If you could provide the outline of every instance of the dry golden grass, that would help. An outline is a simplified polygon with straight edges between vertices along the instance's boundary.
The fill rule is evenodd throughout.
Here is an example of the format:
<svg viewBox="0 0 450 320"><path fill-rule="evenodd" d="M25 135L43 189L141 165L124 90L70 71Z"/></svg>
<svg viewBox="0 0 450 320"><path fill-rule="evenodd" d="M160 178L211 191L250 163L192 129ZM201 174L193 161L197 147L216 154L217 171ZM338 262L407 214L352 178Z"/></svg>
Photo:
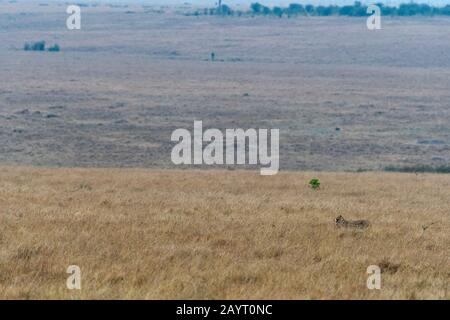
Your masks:
<svg viewBox="0 0 450 320"><path fill-rule="evenodd" d="M84 169L47 169L2 167L0 176L0 297L13 299L56 298L107 298L120 299L143 298L222 298L379 299L449 298L450 176L370 173L282 173L273 177L263 177L254 172L228 171L171 171ZM369 219L372 227L364 231L344 230L334 228L334 218L341 214L348 219ZM367 266L379 264L383 269L381 290L366 289ZM74 264L80 266L82 273L82 290L66 289L67 267ZM310 190L306 184L312 176L320 178L323 186L319 191ZM422 225L436 222L422 234Z"/></svg>

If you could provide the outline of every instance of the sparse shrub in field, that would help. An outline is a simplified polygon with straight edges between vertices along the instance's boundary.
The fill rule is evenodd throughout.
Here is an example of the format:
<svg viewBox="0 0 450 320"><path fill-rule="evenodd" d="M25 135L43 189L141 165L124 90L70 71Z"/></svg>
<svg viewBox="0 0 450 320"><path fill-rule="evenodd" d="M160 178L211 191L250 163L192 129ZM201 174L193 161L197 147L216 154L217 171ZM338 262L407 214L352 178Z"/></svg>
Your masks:
<svg viewBox="0 0 450 320"><path fill-rule="evenodd" d="M29 43L25 43L24 48L25 51L45 51L45 47L46 45L45 41L37 41L39 42Z"/></svg>
<svg viewBox="0 0 450 320"><path fill-rule="evenodd" d="M29 43L25 43L23 49L26 51L44 51L46 50L46 42L44 41L37 41L39 42ZM47 49L50 52L59 52L60 50L60 48L58 44L55 44Z"/></svg>
<svg viewBox="0 0 450 320"><path fill-rule="evenodd" d="M40 42L35 42L31 47L33 51L45 51L45 47L46 45L45 41L38 41Z"/></svg>
<svg viewBox="0 0 450 320"><path fill-rule="evenodd" d="M319 179L315 178L310 180L309 185L313 190L316 190L320 188L320 184L321 184Z"/></svg>
<svg viewBox="0 0 450 320"><path fill-rule="evenodd" d="M60 50L60 48L58 44L56 44L53 46L48 48L48 51L51 52L59 52Z"/></svg>

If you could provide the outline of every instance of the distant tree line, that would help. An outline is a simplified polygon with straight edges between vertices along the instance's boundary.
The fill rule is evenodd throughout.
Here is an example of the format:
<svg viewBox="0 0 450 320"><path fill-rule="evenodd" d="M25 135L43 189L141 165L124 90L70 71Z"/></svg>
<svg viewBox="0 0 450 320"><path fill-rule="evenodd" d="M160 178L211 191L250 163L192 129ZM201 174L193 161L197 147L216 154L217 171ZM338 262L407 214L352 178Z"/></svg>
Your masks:
<svg viewBox="0 0 450 320"><path fill-rule="evenodd" d="M358 1L351 5L338 6L336 5L323 6L305 5L293 3L286 7L282 7L278 6L270 7L263 5L258 2L252 3L248 11L233 10L230 6L220 3L216 8L207 8L195 11L193 15L212 15L235 16L249 15L254 16L274 16L281 17L310 16L367 16L367 6ZM450 4L443 7L437 7L426 4L420 4L411 2L395 6L387 6L381 3L375 4L381 9L381 15L388 16L424 16L443 15L450 16Z"/></svg>

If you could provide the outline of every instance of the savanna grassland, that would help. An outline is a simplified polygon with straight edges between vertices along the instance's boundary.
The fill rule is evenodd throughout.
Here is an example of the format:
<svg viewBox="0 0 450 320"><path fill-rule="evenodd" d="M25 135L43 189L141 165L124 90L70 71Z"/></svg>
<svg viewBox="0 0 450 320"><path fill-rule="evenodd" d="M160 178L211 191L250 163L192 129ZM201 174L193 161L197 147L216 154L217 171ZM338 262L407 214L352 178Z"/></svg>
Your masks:
<svg viewBox="0 0 450 320"><path fill-rule="evenodd" d="M450 19L440 17L382 18L382 30L368 31L365 18L323 17L276 18L272 17L187 17L173 10L164 9L164 14L139 6L112 8L105 5L82 8L81 30L66 30L66 6L61 3L35 7L2 2L0 8L0 76L0 119L0 163L17 165L174 168L170 158L172 132L178 128L192 129L194 120L202 120L205 128L280 128L280 164L282 170L382 170L387 166L448 165L450 160L450 41ZM23 51L24 43L45 40L48 46L58 43L62 50L56 53ZM217 61L209 59L213 51Z"/></svg>
<svg viewBox="0 0 450 320"><path fill-rule="evenodd" d="M450 225L449 221L450 176L425 174L288 172L265 178L256 173L240 171L160 171L128 169L46 169L2 167L0 173L0 298L146 298L215 298L234 299L238 298L377 299L450 299L450 269ZM368 219L372 226L366 230L336 229L334 219L338 214L350 219ZM79 265L82 275L82 289L70 291L66 287L68 265ZM382 269L382 290L367 290L368 265L379 265ZM320 190L312 190L306 185L311 177L318 177L322 183ZM424 232L422 226L430 226Z"/></svg>
<svg viewBox="0 0 450 320"><path fill-rule="evenodd" d="M365 18L331 17L276 18L272 17L196 17L183 15L183 10L133 5L124 7L101 4L82 8L82 30L66 30L66 5L62 3L12 3L0 0L0 299L134 299L222 299L450 299L450 175L384 173L385 166L448 166L450 159L450 19L441 17L382 18L382 30L367 31ZM171 133L178 128L192 129L194 120L202 120L204 128L255 128L280 129L280 174L264 178L249 167L175 167L171 161ZM364 230L335 228L334 219L341 214L347 219L367 219L372 225ZM367 290L367 269L371 264L382 267L382 290ZM68 265L79 265L82 275L82 290L67 290ZM61 52L23 51L25 42L40 41L61 46ZM308 188L308 180L318 177L322 183L319 191Z"/></svg>

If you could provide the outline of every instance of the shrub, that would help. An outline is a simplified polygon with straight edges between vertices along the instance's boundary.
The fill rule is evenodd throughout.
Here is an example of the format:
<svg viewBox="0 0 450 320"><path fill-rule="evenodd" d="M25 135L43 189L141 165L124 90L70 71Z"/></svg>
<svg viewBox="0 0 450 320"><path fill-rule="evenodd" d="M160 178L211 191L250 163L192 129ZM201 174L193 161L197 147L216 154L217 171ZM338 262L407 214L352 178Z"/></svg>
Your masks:
<svg viewBox="0 0 450 320"><path fill-rule="evenodd" d="M59 52L60 50L60 48L58 44L56 44L53 46L48 48L48 51L51 52Z"/></svg>
<svg viewBox="0 0 450 320"><path fill-rule="evenodd" d="M45 41L37 41L39 42L29 43L25 43L24 48L25 51L45 51L45 47L46 45Z"/></svg>
<svg viewBox="0 0 450 320"><path fill-rule="evenodd" d="M320 184L321 184L319 179L315 178L310 180L309 185L312 189L316 190L320 188Z"/></svg>
<svg viewBox="0 0 450 320"><path fill-rule="evenodd" d="M32 50L35 51L45 51L45 47L46 45L45 41L38 41L40 42L35 42L32 46Z"/></svg>

